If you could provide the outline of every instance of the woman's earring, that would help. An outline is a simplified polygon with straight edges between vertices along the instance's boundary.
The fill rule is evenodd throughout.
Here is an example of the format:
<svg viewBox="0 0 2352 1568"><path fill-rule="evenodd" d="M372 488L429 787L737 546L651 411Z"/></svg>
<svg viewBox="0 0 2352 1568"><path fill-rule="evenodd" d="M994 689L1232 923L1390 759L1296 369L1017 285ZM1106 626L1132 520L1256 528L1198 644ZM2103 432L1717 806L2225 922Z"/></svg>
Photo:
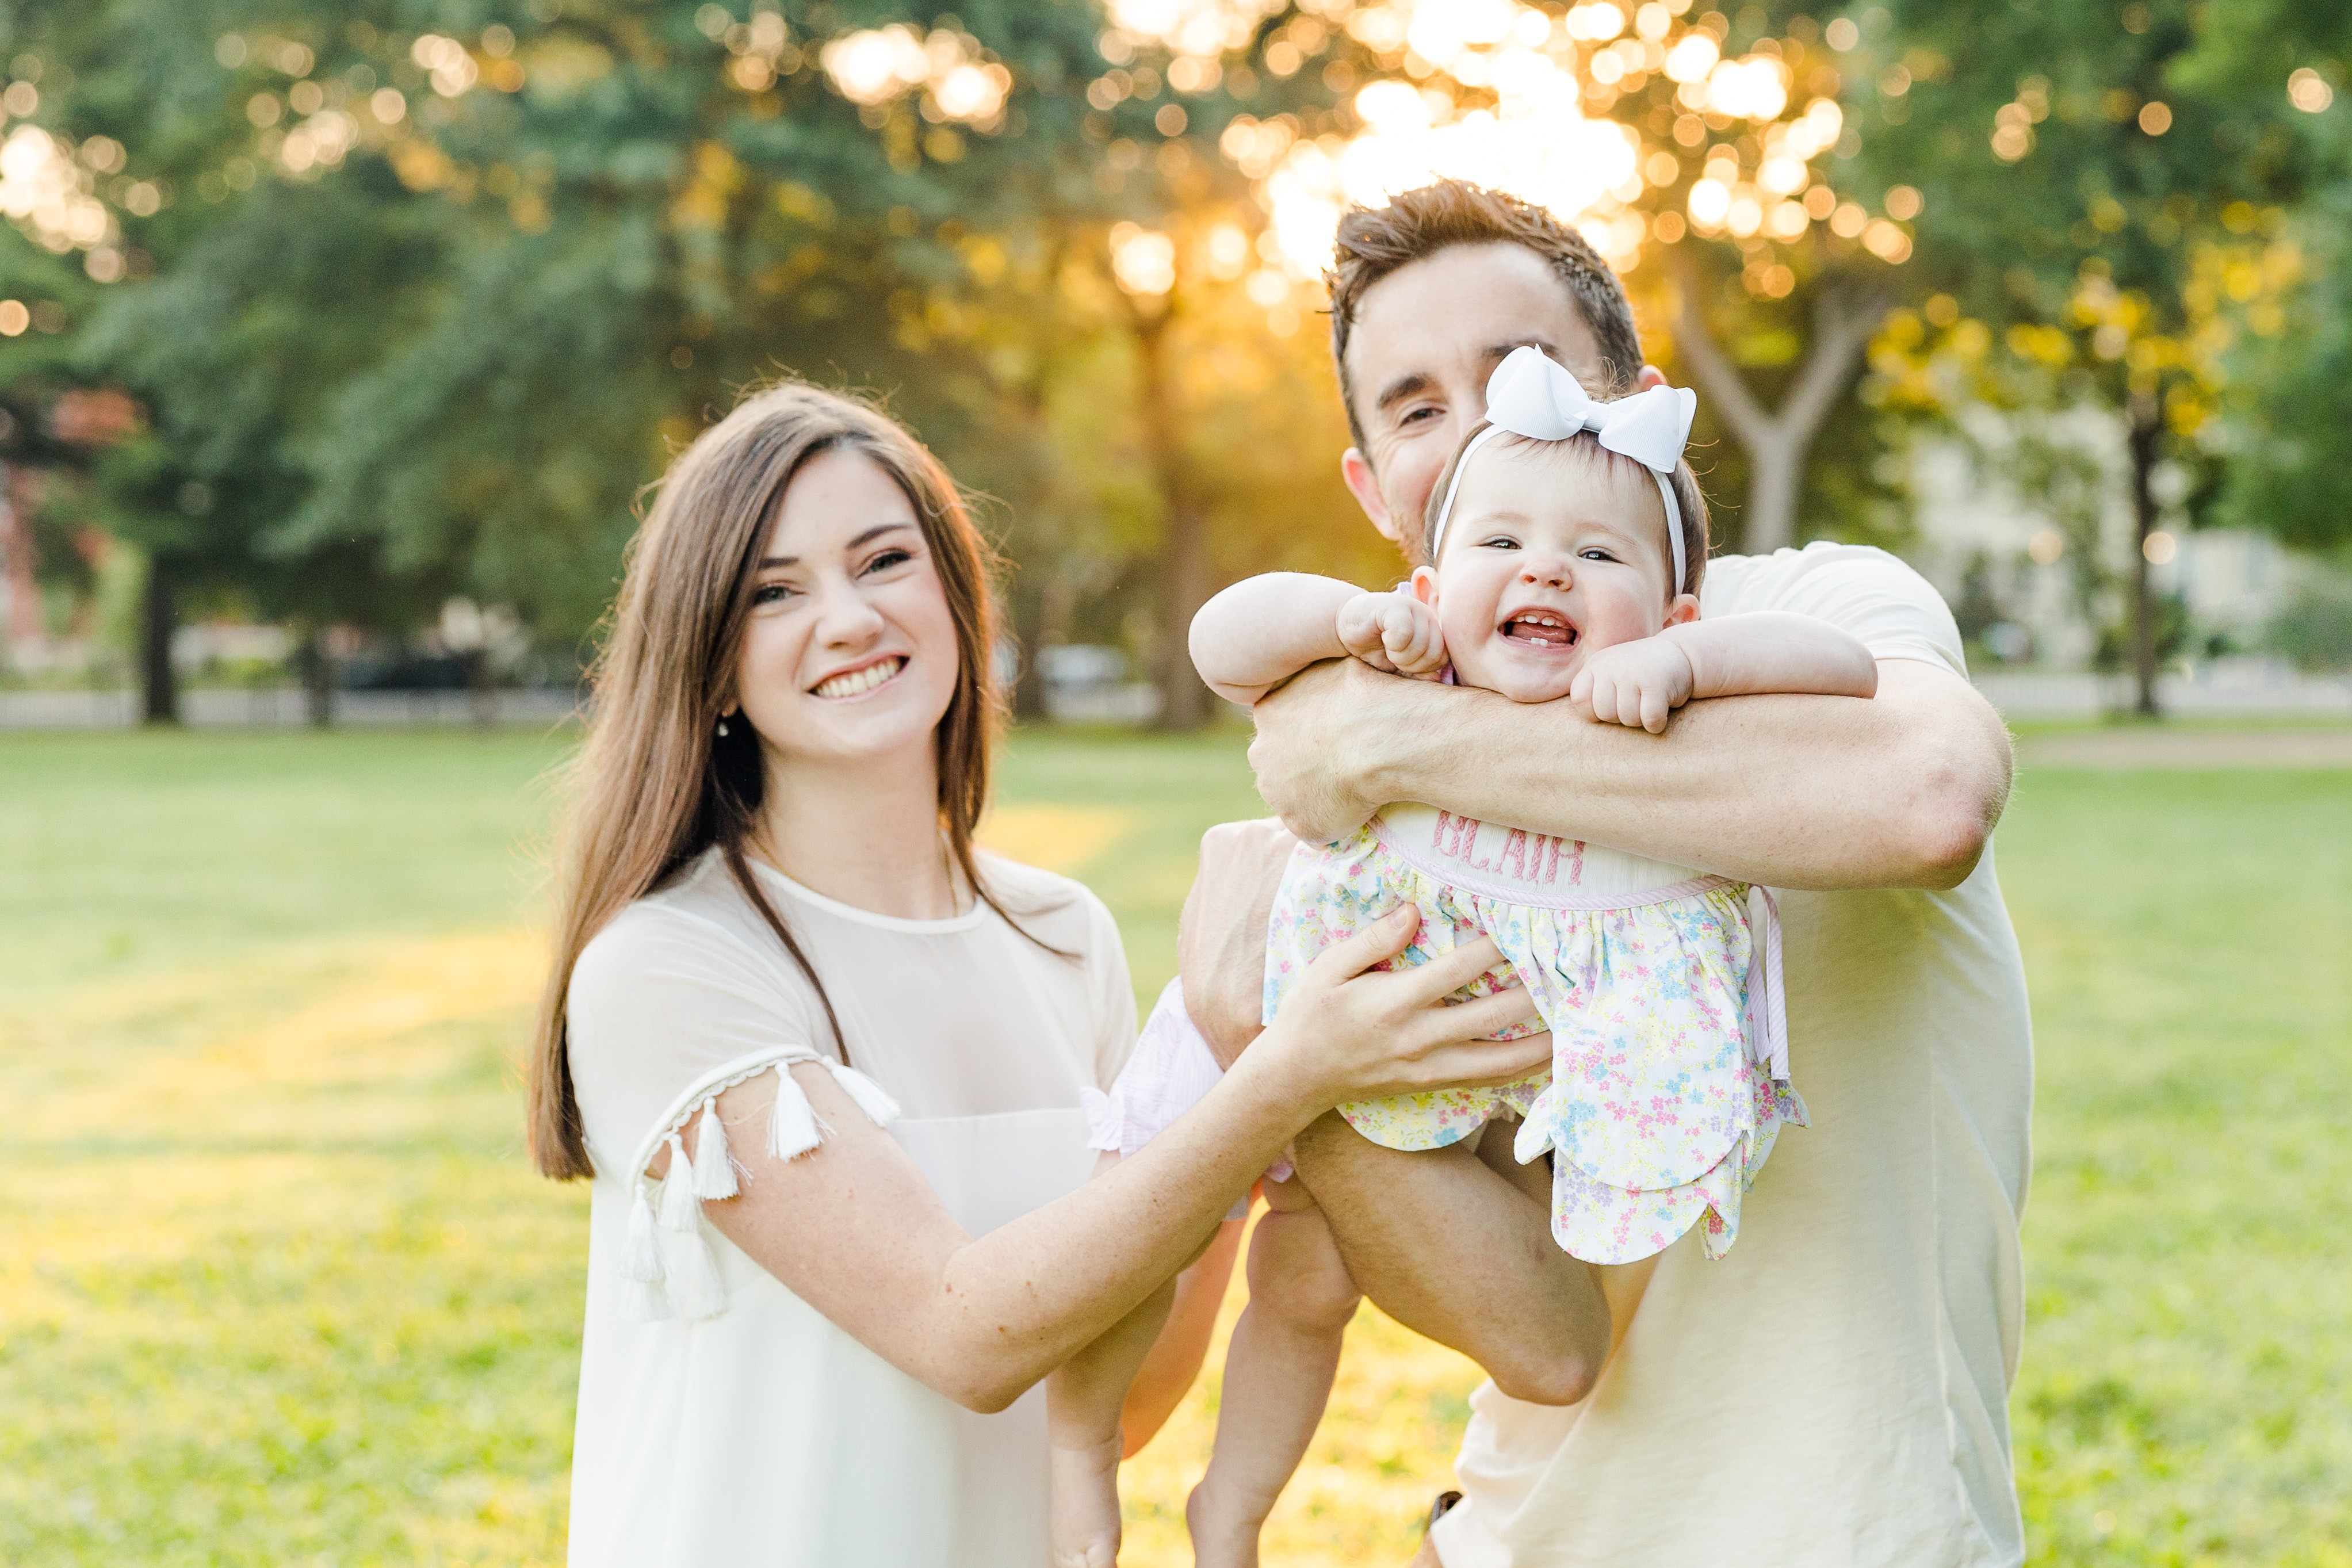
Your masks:
<svg viewBox="0 0 2352 1568"><path fill-rule="evenodd" d="M719 737L725 738L730 733L725 716L721 715L717 721L716 728L716 732Z"/></svg>

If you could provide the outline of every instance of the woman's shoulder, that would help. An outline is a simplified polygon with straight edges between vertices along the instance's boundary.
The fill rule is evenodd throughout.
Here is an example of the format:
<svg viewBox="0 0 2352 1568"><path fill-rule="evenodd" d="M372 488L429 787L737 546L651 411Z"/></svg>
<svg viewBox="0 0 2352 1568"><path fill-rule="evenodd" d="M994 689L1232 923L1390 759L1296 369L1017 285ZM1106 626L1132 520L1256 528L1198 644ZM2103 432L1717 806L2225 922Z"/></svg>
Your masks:
<svg viewBox="0 0 2352 1568"><path fill-rule="evenodd" d="M584 944L574 966L571 987L575 1012L582 1000L619 991L638 994L682 986L699 989L716 985L732 991L791 989L790 976L757 940L750 922L755 919L713 854L689 862L655 889L625 905Z"/></svg>
<svg viewBox="0 0 2352 1568"><path fill-rule="evenodd" d="M1090 889L1076 879L1015 860L986 849L975 848L974 859L989 894L1015 920L1048 921L1079 930L1116 929L1107 907Z"/></svg>

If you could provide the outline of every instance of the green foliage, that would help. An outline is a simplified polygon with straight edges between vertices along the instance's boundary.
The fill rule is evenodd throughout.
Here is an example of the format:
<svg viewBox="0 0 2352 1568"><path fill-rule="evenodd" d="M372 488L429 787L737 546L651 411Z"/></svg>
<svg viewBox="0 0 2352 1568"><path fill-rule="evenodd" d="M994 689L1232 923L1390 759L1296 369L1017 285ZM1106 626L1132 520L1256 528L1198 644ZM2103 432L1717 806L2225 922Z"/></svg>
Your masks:
<svg viewBox="0 0 2352 1568"><path fill-rule="evenodd" d="M2271 649L2309 671L2352 671L2352 587L2339 577L2307 583L2298 589L2266 628L2266 640Z"/></svg>

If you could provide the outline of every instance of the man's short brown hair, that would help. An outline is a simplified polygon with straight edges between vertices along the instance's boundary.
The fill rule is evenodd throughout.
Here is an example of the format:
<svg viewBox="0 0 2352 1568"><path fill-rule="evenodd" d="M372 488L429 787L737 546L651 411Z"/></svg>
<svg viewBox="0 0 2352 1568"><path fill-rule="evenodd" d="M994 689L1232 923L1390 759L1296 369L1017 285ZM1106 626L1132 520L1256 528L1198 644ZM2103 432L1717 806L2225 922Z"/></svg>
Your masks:
<svg viewBox="0 0 2352 1568"><path fill-rule="evenodd" d="M1568 288L1601 350L1605 384L1594 395L1618 396L1633 391L1643 360L1629 301L1616 275L1580 233L1546 208L1465 181L1447 179L1402 194L1382 207L1351 206L1338 225L1335 261L1325 279L1331 303L1332 347L1353 441L1360 451L1367 444L1353 400L1347 350L1363 297L1373 285L1399 268L1454 246L1501 242L1520 245L1549 262Z"/></svg>

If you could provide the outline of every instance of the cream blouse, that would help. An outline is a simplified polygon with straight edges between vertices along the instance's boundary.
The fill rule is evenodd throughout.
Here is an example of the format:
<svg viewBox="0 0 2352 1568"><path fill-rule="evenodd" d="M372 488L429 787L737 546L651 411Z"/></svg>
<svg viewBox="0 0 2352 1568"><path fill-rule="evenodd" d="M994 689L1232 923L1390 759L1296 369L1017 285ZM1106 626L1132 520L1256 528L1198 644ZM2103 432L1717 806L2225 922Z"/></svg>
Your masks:
<svg viewBox="0 0 2352 1568"><path fill-rule="evenodd" d="M874 1564L907 1568L1031 1568L1048 1560L1046 1445L1040 1388L996 1415L975 1415L898 1371L805 1303L702 1219L700 1205L738 1190L751 1150L803 1153L824 1134L784 1066L825 1061L857 1104L898 1140L961 1224L976 1237L1076 1188L1092 1171L1080 1090L1108 1089L1132 1047L1136 1012L1117 927L1099 900L1076 882L984 855L982 873L1000 902L1063 959L1027 939L983 903L949 921L904 921L848 907L759 866L765 889L825 982L857 1072L839 1068L820 1001L712 852L621 913L583 952L569 990L571 1068L594 1165L586 1312L572 1479L570 1560L576 1566ZM642 1174L663 1144L713 1112L723 1089L769 1070L779 1074L777 1112L724 1127L736 1159L677 1160L658 1184Z"/></svg>

